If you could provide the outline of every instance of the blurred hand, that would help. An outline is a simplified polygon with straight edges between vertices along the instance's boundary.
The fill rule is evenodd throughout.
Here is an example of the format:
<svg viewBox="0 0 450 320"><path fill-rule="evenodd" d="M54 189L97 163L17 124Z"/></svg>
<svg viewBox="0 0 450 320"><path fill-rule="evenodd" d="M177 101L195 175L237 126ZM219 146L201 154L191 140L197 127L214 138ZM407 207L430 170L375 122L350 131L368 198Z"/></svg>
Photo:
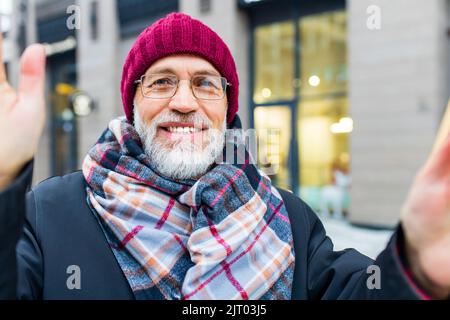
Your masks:
<svg viewBox="0 0 450 320"><path fill-rule="evenodd" d="M408 260L415 278L419 281L421 286L435 297L440 298L450 298L450 134L438 150L430 157L422 169L418 173L402 210L402 223L406 238L406 251Z"/></svg>
<svg viewBox="0 0 450 320"><path fill-rule="evenodd" d="M21 169L28 161L32 159L37 149L39 139L43 129L45 118L44 86L45 80L45 51L42 45L35 44L28 47L22 56L19 86L17 93L8 83L5 72L3 60L3 39L0 33L0 150L0 191L7 187L14 179Z"/></svg>

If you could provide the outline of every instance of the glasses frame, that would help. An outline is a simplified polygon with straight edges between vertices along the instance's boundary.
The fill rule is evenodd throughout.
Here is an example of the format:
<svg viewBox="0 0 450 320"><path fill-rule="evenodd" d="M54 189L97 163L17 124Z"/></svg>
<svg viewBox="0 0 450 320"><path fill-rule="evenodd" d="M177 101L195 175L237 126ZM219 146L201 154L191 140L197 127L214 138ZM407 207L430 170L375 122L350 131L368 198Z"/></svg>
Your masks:
<svg viewBox="0 0 450 320"><path fill-rule="evenodd" d="M213 76L215 77L219 77L224 87L222 90L222 96L219 98L215 98L209 99L197 97L194 91L192 84L192 78L188 79L180 79L176 76L172 74L159 74L158 73L154 74L142 75L139 80L134 81L134 83L140 86L140 90L143 97L149 99L161 100L162 99L169 99L173 98L176 94L179 88L179 83L184 80L189 81L189 86L193 96L195 97L195 99L207 101L213 101L222 100L226 95L228 87L232 86L225 77L219 76ZM177 78L176 85L175 89L172 95L167 97L151 97L144 94L143 86L143 82L145 77L152 75L165 75L175 77ZM199 74L194 76L211 76L213 75L207 74Z"/></svg>

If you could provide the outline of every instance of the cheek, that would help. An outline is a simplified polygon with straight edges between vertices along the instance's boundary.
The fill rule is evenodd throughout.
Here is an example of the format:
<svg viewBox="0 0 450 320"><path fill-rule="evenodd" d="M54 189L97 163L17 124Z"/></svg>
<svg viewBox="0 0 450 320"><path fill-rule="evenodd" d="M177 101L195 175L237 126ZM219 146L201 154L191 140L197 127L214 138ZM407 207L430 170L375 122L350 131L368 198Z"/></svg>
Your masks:
<svg viewBox="0 0 450 320"><path fill-rule="evenodd" d="M208 118L212 121L215 128L218 129L222 129L222 125L225 120L227 112L227 105L219 104L217 105L212 105L205 109L205 112Z"/></svg>
<svg viewBox="0 0 450 320"><path fill-rule="evenodd" d="M148 125L152 122L154 118L158 115L164 110L164 106L162 106L159 104L150 103L145 100L141 100L140 103L137 99L135 102L136 102L135 106L137 109L143 121Z"/></svg>

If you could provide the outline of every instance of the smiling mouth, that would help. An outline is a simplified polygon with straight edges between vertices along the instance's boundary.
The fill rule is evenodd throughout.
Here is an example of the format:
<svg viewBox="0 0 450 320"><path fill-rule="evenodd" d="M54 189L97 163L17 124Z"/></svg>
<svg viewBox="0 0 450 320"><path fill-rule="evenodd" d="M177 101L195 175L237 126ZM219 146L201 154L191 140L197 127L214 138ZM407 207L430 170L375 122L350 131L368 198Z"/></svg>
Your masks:
<svg viewBox="0 0 450 320"><path fill-rule="evenodd" d="M159 124L159 128L171 133L185 134L189 134L196 133L204 131L208 129L206 126L202 125L195 125L192 123L165 123L160 125Z"/></svg>

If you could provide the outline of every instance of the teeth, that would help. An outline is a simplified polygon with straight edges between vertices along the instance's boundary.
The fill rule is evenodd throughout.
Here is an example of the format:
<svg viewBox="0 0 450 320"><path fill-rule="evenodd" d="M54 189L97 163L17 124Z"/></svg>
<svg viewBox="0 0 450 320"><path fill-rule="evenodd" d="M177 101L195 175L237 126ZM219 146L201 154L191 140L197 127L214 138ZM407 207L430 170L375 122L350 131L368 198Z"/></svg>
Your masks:
<svg viewBox="0 0 450 320"><path fill-rule="evenodd" d="M201 130L200 128L188 127L167 127L168 131L174 133L189 133L200 132Z"/></svg>

